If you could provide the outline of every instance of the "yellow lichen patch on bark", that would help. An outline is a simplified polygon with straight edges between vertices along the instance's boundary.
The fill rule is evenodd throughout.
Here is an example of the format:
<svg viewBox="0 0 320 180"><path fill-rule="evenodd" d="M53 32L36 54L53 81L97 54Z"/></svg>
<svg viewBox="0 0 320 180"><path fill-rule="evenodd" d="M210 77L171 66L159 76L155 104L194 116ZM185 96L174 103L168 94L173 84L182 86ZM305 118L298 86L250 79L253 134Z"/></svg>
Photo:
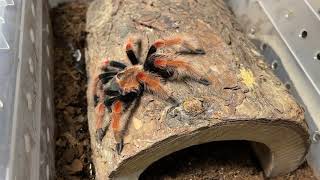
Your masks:
<svg viewBox="0 0 320 180"><path fill-rule="evenodd" d="M242 78L242 82L249 88L252 89L255 83L255 79L251 70L249 69L241 68L240 71L240 77Z"/></svg>

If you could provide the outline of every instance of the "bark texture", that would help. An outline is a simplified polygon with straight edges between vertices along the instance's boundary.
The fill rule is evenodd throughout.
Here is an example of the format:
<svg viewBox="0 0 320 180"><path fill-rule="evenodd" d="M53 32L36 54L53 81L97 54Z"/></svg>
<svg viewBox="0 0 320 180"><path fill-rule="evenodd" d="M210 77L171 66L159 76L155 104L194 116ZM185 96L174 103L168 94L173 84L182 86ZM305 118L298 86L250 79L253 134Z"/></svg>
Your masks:
<svg viewBox="0 0 320 180"><path fill-rule="evenodd" d="M222 0L213 1L209 0L165 0L161 1L131 0L95 0L90 6L87 16L88 45L86 62L90 81L99 63L106 57L129 64L123 46L128 36L137 35L143 38L143 52L145 56L147 49L155 39L180 34L195 38L207 53L201 56L194 56L186 55L182 56L210 79L212 85L208 87L192 82L165 82L165 88L182 102L180 106L170 110L171 105L149 94L145 93L141 99L140 103L130 119L124 140L125 146L120 156L114 151L115 141L110 129L100 146L95 139L95 123L93 101L90 94L88 111L92 147L97 179L116 178L138 178L140 173L153 162L171 153L190 146L212 141L231 140L247 140L251 141L267 176L274 176L292 171L303 161L309 146L307 129L304 120L304 111L295 101L278 79L274 76L254 46L241 31L236 21ZM172 53L178 48L170 48L164 52Z"/></svg>

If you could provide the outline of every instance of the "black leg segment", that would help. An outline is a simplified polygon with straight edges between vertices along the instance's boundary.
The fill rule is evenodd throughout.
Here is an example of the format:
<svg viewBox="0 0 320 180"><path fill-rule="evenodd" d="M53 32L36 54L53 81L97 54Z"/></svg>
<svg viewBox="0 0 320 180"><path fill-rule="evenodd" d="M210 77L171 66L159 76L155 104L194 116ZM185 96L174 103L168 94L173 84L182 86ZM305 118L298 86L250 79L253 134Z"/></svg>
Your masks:
<svg viewBox="0 0 320 180"><path fill-rule="evenodd" d="M148 61L149 57L157 51L157 48L153 45L149 48L147 56L146 61Z"/></svg>
<svg viewBox="0 0 320 180"><path fill-rule="evenodd" d="M100 80L107 77L111 77L115 76L118 72L116 71L108 71L110 72L106 72L99 75L98 77Z"/></svg>
<svg viewBox="0 0 320 180"><path fill-rule="evenodd" d="M110 66L115 67L121 69L125 69L127 66L124 64L120 62L116 61L110 61Z"/></svg>
<svg viewBox="0 0 320 180"><path fill-rule="evenodd" d="M129 59L133 66L134 65L135 65L139 63L139 61L134 52L132 49L130 49L126 51L127 55Z"/></svg>

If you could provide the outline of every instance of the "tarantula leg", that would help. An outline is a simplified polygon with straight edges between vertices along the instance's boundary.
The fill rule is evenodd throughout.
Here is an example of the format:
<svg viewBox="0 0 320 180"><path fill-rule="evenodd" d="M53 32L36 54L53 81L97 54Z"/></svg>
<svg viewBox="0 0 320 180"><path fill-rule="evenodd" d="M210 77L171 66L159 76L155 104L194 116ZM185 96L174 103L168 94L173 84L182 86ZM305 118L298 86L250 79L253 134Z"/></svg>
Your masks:
<svg viewBox="0 0 320 180"><path fill-rule="evenodd" d="M107 107L111 107L114 102L118 99L120 98L115 96L114 97L108 96L107 95L104 101L105 106Z"/></svg>
<svg viewBox="0 0 320 180"><path fill-rule="evenodd" d="M139 38L136 40L137 48L137 53L138 59L140 59L142 54L142 40L143 39Z"/></svg>
<svg viewBox="0 0 320 180"><path fill-rule="evenodd" d="M177 45L179 44L185 49L179 52L181 53L186 54L205 54L205 53L204 49L200 48L194 39L193 41L192 38L183 37L179 36L175 36L170 38L164 39L159 39L154 42L149 49L147 56L147 60L152 54L156 53L157 49L164 47L172 46L173 45Z"/></svg>
<svg viewBox="0 0 320 180"><path fill-rule="evenodd" d="M161 82L160 78L154 75L144 72L139 72L137 75L137 77L138 81L144 84L146 89L159 96L160 98L165 100L175 105L179 104L177 100L173 97L168 94L164 89L161 84Z"/></svg>
<svg viewBox="0 0 320 180"><path fill-rule="evenodd" d="M121 93L119 85L116 81L115 79L110 79L112 80L108 83L109 84L103 87L103 88L106 95L110 96L114 96L116 97L121 95Z"/></svg>
<svg viewBox="0 0 320 180"><path fill-rule="evenodd" d="M110 71L102 73L98 76L100 80L107 77L112 77L118 73L118 71Z"/></svg>
<svg viewBox="0 0 320 180"><path fill-rule="evenodd" d="M102 125L103 120L105 111L105 106L103 102L105 96L102 87L102 83L99 78L99 75L96 75L90 84L91 91L93 98L95 110L96 124L96 128L97 134L96 139L97 137L98 142L101 142L104 135L105 130L103 130Z"/></svg>
<svg viewBox="0 0 320 180"><path fill-rule="evenodd" d="M125 69L127 66L124 64L120 62L112 60L110 61L107 59L106 59L99 65L99 69L105 72L110 71L110 70L113 71L117 71Z"/></svg>
<svg viewBox="0 0 320 180"><path fill-rule="evenodd" d="M103 120L105 113L105 106L103 102L99 102L95 109L96 117L96 135L98 142L101 142L104 136L105 132L106 131L102 128Z"/></svg>
<svg viewBox="0 0 320 180"><path fill-rule="evenodd" d="M122 70L126 68L127 66L124 64L120 62L116 61L110 61L109 64L110 66L118 68Z"/></svg>
<svg viewBox="0 0 320 180"><path fill-rule="evenodd" d="M121 101L117 100L117 102L116 100L112 106L111 120L112 126L114 136L116 143L116 149L119 155L121 153L123 146L123 139L122 135L120 122L123 109L123 104Z"/></svg>
<svg viewBox="0 0 320 180"><path fill-rule="evenodd" d="M94 105L95 107L99 104L98 103L102 97L101 97L103 94L102 83L99 78L99 74L98 76L97 74L91 82L89 86L91 88L91 92L90 90L92 96L93 96Z"/></svg>
<svg viewBox="0 0 320 180"><path fill-rule="evenodd" d="M211 84L209 80L208 80L204 77L188 63L182 60L178 59L173 59L171 60L158 58L154 60L154 66L161 69L166 69L173 70L174 72L173 78L178 79L184 77L188 77L204 85L208 85L207 86Z"/></svg>
<svg viewBox="0 0 320 180"><path fill-rule="evenodd" d="M125 46L126 50L126 52L127 56L132 64L133 65L139 64L139 60L136 56L133 49L133 39L131 38L129 38Z"/></svg>
<svg viewBox="0 0 320 180"><path fill-rule="evenodd" d="M113 130L114 136L116 143L116 149L118 153L119 154L120 154L123 148L123 138L126 128L128 124L128 120L131 118L138 104L139 100L138 98L133 98L135 99L130 99L128 102L128 99L124 99L118 100L120 99L115 100L111 107L112 108L111 117L111 125Z"/></svg>
<svg viewBox="0 0 320 180"><path fill-rule="evenodd" d="M207 53L203 50L205 49L196 48L196 49L191 46L187 47L189 46L184 46L184 49L177 52L177 54L183 54L198 55L203 55Z"/></svg>
<svg viewBox="0 0 320 180"><path fill-rule="evenodd" d="M188 37L186 39L185 38L181 44L181 50L180 50L176 53L181 54L187 54L202 55L206 53L204 49L203 49L199 43L199 42L196 38Z"/></svg>
<svg viewBox="0 0 320 180"><path fill-rule="evenodd" d="M124 143L123 144L123 139L120 139L120 142L116 144L116 150L118 154L119 155L120 155L123 149Z"/></svg>
<svg viewBox="0 0 320 180"><path fill-rule="evenodd" d="M104 102L101 102L101 100L95 110L96 112L96 138L97 142L101 143L103 139L110 124L110 117L108 113L107 118L104 117L106 116L105 111L106 107L108 108L109 112L111 112L111 108L109 111L110 106L108 107L109 106L105 106Z"/></svg>
<svg viewBox="0 0 320 180"><path fill-rule="evenodd" d="M102 84L105 84L109 82L113 77L111 76L107 77L105 77L101 79Z"/></svg>
<svg viewBox="0 0 320 180"><path fill-rule="evenodd" d="M95 94L93 98L95 99L93 99L94 101L94 107L96 107L97 106L100 99L96 94Z"/></svg>
<svg viewBox="0 0 320 180"><path fill-rule="evenodd" d="M147 60L152 54L156 53L156 52L159 48L175 45L180 44L184 41L183 40L180 36L176 36L174 37L173 37L165 39L159 39L154 42L150 47L147 54Z"/></svg>
<svg viewBox="0 0 320 180"><path fill-rule="evenodd" d="M98 143L101 143L106 133L106 128L100 128L96 130L96 139Z"/></svg>
<svg viewBox="0 0 320 180"><path fill-rule="evenodd" d="M100 81L101 81L102 84L105 84L111 80L118 72L119 71L111 71L103 73L98 76Z"/></svg>
<svg viewBox="0 0 320 180"><path fill-rule="evenodd" d="M97 76L93 78L93 81L92 79L89 85L89 88L91 88L90 94L91 92L90 96L93 96L94 106L95 107L96 107L99 101L99 96L97 94L97 89L99 89L98 84L100 85L102 84L99 84L99 80L98 76Z"/></svg>

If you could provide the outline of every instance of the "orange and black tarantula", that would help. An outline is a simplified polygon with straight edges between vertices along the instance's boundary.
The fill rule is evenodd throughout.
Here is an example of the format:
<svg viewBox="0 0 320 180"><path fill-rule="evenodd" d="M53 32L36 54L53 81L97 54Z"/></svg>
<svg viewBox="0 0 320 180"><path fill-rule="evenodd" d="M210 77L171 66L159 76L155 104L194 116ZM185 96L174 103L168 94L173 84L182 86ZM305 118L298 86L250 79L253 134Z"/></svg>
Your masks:
<svg viewBox="0 0 320 180"><path fill-rule="evenodd" d="M142 64L140 60L141 50L141 39L135 41L130 37L125 46L127 56L133 66L128 67L123 63L116 61L104 61L100 68L103 72L95 77L93 85L93 92L95 104L96 123L97 133L97 140L101 142L108 127L103 128L102 125L106 108L110 114L111 124L116 142L116 149L119 155L123 147L123 135L124 127L122 124L128 120L130 108L136 103L138 98L141 97L144 91L150 92L160 98L177 106L179 102L167 92L163 87L161 83L161 79L166 79L175 80L183 78L188 78L198 82L204 85L210 85L210 82L199 73L190 63L178 58L171 58L165 55L156 52L160 48L176 45L180 45L185 49L184 53L195 54L205 54L205 50L198 48L194 48L185 38L178 36L169 38L156 40L151 46L148 51L145 62ZM133 49L135 43L138 45L137 51L138 57Z"/></svg>

